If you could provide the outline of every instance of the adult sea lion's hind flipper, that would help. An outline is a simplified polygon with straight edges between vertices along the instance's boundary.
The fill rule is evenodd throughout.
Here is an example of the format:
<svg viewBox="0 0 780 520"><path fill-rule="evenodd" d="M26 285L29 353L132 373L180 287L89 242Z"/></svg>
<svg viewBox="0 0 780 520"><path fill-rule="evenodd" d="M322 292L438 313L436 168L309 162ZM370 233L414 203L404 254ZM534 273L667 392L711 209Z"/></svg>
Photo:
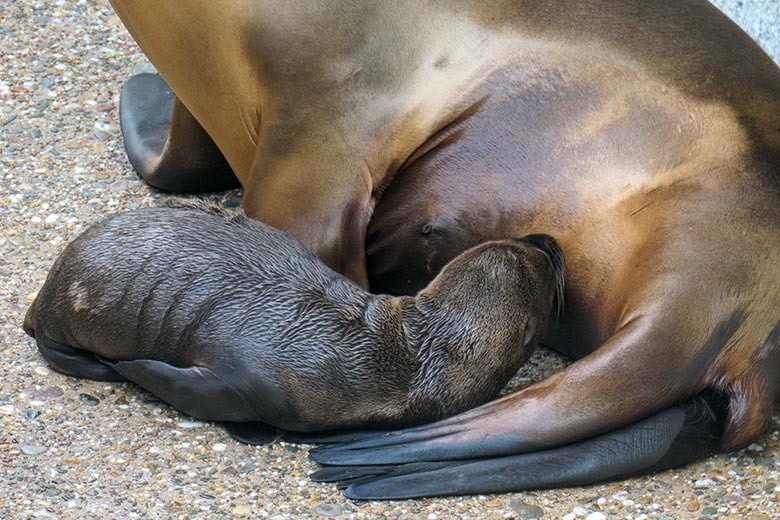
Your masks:
<svg viewBox="0 0 780 520"><path fill-rule="evenodd" d="M362 484L384 480L397 479L405 475L418 474L430 474L440 469L460 464L451 462L426 462L422 463L412 463L400 465L383 466L379 465L370 466L325 466L310 476L313 481L323 483L335 483L339 489L346 489L352 486L353 488Z"/></svg>
<svg viewBox="0 0 780 520"><path fill-rule="evenodd" d="M93 353L63 345L46 338L44 334L38 334L35 338L38 349L42 356L53 369L65 375L99 381L118 382L127 381L124 377L105 364Z"/></svg>
<svg viewBox="0 0 780 520"><path fill-rule="evenodd" d="M343 431L302 432L286 431L283 433L282 440L293 443L302 444L329 444L349 442L372 438L392 432L390 430L347 430Z"/></svg>
<svg viewBox="0 0 780 520"><path fill-rule="evenodd" d="M710 400L710 396L702 396L620 429L569 445L537 452L485 459L422 462L394 465L368 465L326 466L311 476L315 481L326 482L342 481L346 496L353 499L394 499L435 496L511 492L591 484L669 468L690 462L715 451L719 443L724 417L718 410L719 404ZM339 447L315 450L312 459L339 463ZM370 462L373 450L367 448L360 458Z"/></svg>
<svg viewBox="0 0 780 520"><path fill-rule="evenodd" d="M238 187L239 183L219 149L198 122L174 94L163 78L156 74L139 74L129 79L123 87L120 102L120 121L127 154L131 164L145 181L158 189L180 193L218 191Z"/></svg>

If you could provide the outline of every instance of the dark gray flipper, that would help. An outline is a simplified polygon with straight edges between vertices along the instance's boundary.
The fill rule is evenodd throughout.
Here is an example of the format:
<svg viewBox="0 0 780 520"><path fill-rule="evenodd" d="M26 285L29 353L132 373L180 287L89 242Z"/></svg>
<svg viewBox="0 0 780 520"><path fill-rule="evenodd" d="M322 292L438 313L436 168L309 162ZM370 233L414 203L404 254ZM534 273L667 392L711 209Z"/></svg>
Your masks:
<svg viewBox="0 0 780 520"><path fill-rule="evenodd" d="M120 123L128 157L132 165L144 180L158 189L181 193L220 191L238 187L239 183L224 157L210 137L174 94L162 77L156 74L139 74L129 79L123 87L120 102Z"/></svg>
<svg viewBox="0 0 780 520"><path fill-rule="evenodd" d="M257 445L263 445L273 441L280 435L280 430L272 426L259 422L224 422L223 425L228 434L234 439L244 444Z"/></svg>
<svg viewBox="0 0 780 520"><path fill-rule="evenodd" d="M392 432L390 430L350 430L346 431L301 432L285 431L282 436L282 441L301 444L328 444L348 442L371 438Z"/></svg>
<svg viewBox="0 0 780 520"><path fill-rule="evenodd" d="M427 475L435 473L439 469L462 466L463 462L421 462L400 465L386 466L379 465L357 466L326 466L311 475L313 481L324 483L335 483L339 489L345 490L352 486L357 486L364 483L370 483L379 481L383 479L397 479L405 475L423 474ZM391 499L393 497L384 497Z"/></svg>
<svg viewBox="0 0 780 520"><path fill-rule="evenodd" d="M342 454L349 454L350 465L325 467L311 476L315 481L328 482L344 480L345 495L354 499L394 499L435 496L495 493L584 485L675 467L701 458L717 450L725 422L726 410L722 396L708 393L676 407L671 408L629 426L576 443L552 449L516 455L474 460L413 462L399 465L371 465L374 449L359 449L360 454L349 453L349 445L320 448L311 452L312 460L339 465L343 460Z"/></svg>
<svg viewBox="0 0 780 520"><path fill-rule="evenodd" d="M125 382L125 378L104 363L96 356L89 352L72 348L53 341L42 335L35 337L37 346L41 354L50 366L56 371L66 375L76 377L99 381L118 382Z"/></svg>
<svg viewBox="0 0 780 520"><path fill-rule="evenodd" d="M127 379L139 385L167 403L189 415L204 420L242 422L257 420L255 409L239 390L228 381L221 378L213 371L205 367L192 367L180 368L158 360L106 361L107 364Z"/></svg>

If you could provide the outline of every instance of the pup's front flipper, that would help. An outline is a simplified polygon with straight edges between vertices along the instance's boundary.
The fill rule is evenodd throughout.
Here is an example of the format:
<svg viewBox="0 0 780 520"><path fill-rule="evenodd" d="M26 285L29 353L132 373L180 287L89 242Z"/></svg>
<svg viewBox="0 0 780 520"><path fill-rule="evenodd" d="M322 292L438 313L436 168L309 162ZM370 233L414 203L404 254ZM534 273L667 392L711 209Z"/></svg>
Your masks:
<svg viewBox="0 0 780 520"><path fill-rule="evenodd" d="M256 410L240 390L209 368L197 366L187 367L177 367L161 361L143 359L127 361L104 361L112 368L127 379L139 385L167 403L189 415L204 420L242 422L257 420Z"/></svg>
<svg viewBox="0 0 780 520"><path fill-rule="evenodd" d="M224 422L222 424L229 435L234 439L242 443L253 445L261 445L269 443L275 440L279 435L281 431L276 428L261 422Z"/></svg>

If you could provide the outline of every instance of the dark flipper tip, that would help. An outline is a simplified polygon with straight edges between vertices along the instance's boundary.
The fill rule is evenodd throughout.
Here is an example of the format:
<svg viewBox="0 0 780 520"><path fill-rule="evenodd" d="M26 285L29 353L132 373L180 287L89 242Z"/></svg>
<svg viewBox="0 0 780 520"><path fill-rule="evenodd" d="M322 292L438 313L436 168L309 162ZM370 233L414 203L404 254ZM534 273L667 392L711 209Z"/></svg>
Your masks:
<svg viewBox="0 0 780 520"><path fill-rule="evenodd" d="M464 460L434 460L403 464L370 465L387 458L396 458L395 451L408 452L408 445L340 451L337 446L315 449L309 457L315 460L324 459L344 466L328 466L315 473L312 477L321 482L341 481L346 484L345 496L361 500L380 499L384 500L436 496L496 493L586 485L666 469L696 460L716 449L723 419L710 396L705 393L638 422L613 431L571 444L539 451L498 457Z"/></svg>
<svg viewBox="0 0 780 520"><path fill-rule="evenodd" d="M116 382L126 382L125 378L103 362L95 355L90 352L75 349L58 344L44 337L36 337L36 342L40 353L51 367L56 371L66 375L76 377L99 381Z"/></svg>
<svg viewBox="0 0 780 520"><path fill-rule="evenodd" d="M175 95L162 77L156 74L145 73L134 76L127 81L123 87L120 100L120 123L128 157L133 167L145 178L153 173L153 165L163 153L170 129L172 109Z"/></svg>
<svg viewBox="0 0 780 520"><path fill-rule="evenodd" d="M393 468L392 466L387 467L379 466L325 466L309 476L315 482L327 483L343 481L358 478L377 476L385 474Z"/></svg>

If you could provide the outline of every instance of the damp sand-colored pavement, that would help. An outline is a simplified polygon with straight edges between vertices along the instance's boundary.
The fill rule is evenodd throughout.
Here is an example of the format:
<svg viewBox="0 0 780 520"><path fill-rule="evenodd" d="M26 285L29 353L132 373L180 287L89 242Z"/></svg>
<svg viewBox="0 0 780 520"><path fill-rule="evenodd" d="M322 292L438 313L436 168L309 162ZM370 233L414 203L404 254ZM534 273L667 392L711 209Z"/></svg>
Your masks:
<svg viewBox="0 0 780 520"><path fill-rule="evenodd" d="M36 518L84 519L347 518L427 519L602 518L736 518L759 519L780 518L780 416L775 417L769 432L746 450L712 457L676 471L590 487L496 495L382 502L355 502L344 498L334 485L313 484L307 476L318 468L307 459L308 448L279 442L260 447L238 444L221 427L184 416L134 385L85 381L51 372L21 328L23 315L60 250L88 225L116 212L158 204L168 196L154 191L138 179L126 160L117 119L120 86L133 73L150 67L107 3L81 0L43 2L0 0L0 520ZM779 49L780 3L768 1L721 2L778 60ZM548 352L540 352L511 384L516 389L559 369L566 361ZM219 204L238 206L239 190L209 197Z"/></svg>

